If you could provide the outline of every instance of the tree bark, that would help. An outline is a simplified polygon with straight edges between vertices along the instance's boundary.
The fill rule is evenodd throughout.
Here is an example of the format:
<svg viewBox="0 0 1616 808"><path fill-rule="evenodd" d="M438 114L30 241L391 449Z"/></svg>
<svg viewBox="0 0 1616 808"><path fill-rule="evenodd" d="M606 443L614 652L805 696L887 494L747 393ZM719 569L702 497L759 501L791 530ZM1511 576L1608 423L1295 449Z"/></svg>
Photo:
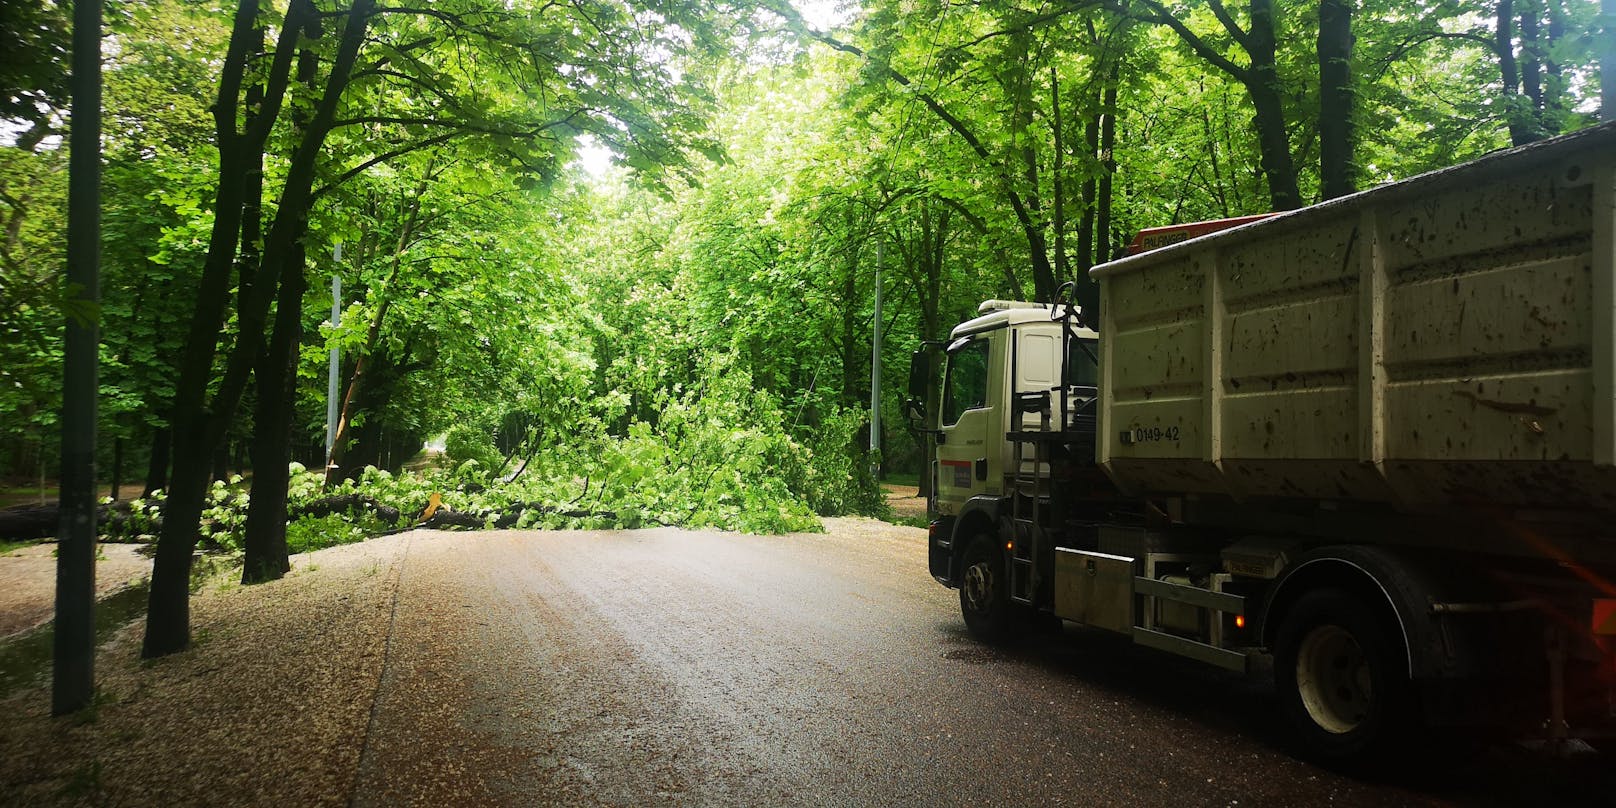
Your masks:
<svg viewBox="0 0 1616 808"><path fill-rule="evenodd" d="M302 299L307 286L304 269L305 253L299 244L288 261L278 300L274 332L255 372L258 394L252 443L254 473L244 531L244 561L242 584L252 584L280 578L290 569L286 536L286 513L289 479L291 421L295 396L297 349L302 333Z"/></svg>
<svg viewBox="0 0 1616 808"><path fill-rule="evenodd" d="M1495 49L1499 64L1506 121L1511 137L1512 144L1517 146L1532 142L1536 139L1533 135L1525 103L1520 92L1521 77L1515 53L1514 34L1514 0L1499 0L1496 10Z"/></svg>
<svg viewBox="0 0 1616 808"><path fill-rule="evenodd" d="M168 483L168 471L171 440L171 430L166 424L153 430L152 443L142 497L150 497L157 491L165 488Z"/></svg>
<svg viewBox="0 0 1616 808"><path fill-rule="evenodd" d="M1534 138L1542 137L1540 119L1545 106L1542 77L1543 65L1542 44L1540 40L1540 9L1536 0L1523 0L1519 7L1519 32L1521 44L1520 72L1522 93L1529 106Z"/></svg>
<svg viewBox="0 0 1616 808"><path fill-rule="evenodd" d="M300 238L292 243L277 298L274 329L267 348L261 351L254 372L257 393L251 447L254 472L243 533L243 584L259 583L283 577L290 567L286 533L291 424L295 398L297 351L302 335L302 301L306 288L306 247ZM247 238L258 233L262 185L262 157L260 153L248 185L258 193L250 195L244 230L244 257L258 258L257 244ZM312 93L316 91L318 56L307 44L299 52L296 80ZM318 16L305 20L304 36L312 43L321 33ZM305 114L294 114L294 131L307 132L308 120Z"/></svg>
<svg viewBox="0 0 1616 808"><path fill-rule="evenodd" d="M1084 257L1085 270L1077 275L1074 296L1082 312L1085 324L1092 328L1098 328L1102 314L1098 284L1088 276L1086 269L1110 259L1115 164L1114 155L1117 109L1117 85L1120 75L1117 65L1113 63L1106 86L1102 92L1099 116L1099 140L1098 144L1099 174L1094 200L1094 214L1095 230L1093 255Z"/></svg>
<svg viewBox="0 0 1616 808"><path fill-rule="evenodd" d="M1354 113L1355 95L1351 82L1351 61L1354 42L1352 31L1352 2L1348 0L1321 0L1317 49L1320 74L1320 106L1319 127L1322 198L1330 199L1353 193L1356 189L1355 172Z"/></svg>
<svg viewBox="0 0 1616 808"><path fill-rule="evenodd" d="M1272 0L1253 0L1250 4L1251 27L1248 50L1251 57L1250 77L1247 86L1253 105L1260 146L1262 167L1268 182L1272 208L1277 211L1299 208L1302 204L1296 173L1291 153L1278 77L1276 56L1277 48Z"/></svg>
<svg viewBox="0 0 1616 808"><path fill-rule="evenodd" d="M113 457L110 484L110 498L116 502L119 498L123 472L125 439L120 435L114 439Z"/></svg>
<svg viewBox="0 0 1616 808"><path fill-rule="evenodd" d="M410 246L420 212L419 199L425 192L432 173L432 164L429 163L414 191L405 202L406 212L401 223L399 237L394 248L390 270L378 293L379 302L367 330L366 340L357 357L342 398L329 456L326 463L325 485L329 486L337 480L351 476L341 467L346 461L352 419L357 410L358 400L357 395L371 361L371 355L378 349L382 327L392 302L390 294L402 265L404 251Z"/></svg>
<svg viewBox="0 0 1616 808"><path fill-rule="evenodd" d="M1054 234L1055 275L1062 280L1071 277L1070 257L1067 248L1066 234L1067 226L1065 190L1065 147L1061 111L1058 70L1052 65L1050 71L1052 114L1052 169L1051 173L1052 189L1052 223Z"/></svg>
<svg viewBox="0 0 1616 808"><path fill-rule="evenodd" d="M923 339L934 340L942 338L944 330L940 314L942 277L944 267L946 246L950 236L951 218L947 207L937 211L936 222L923 254L922 275L919 282L921 326ZM922 469L918 489L919 496L930 499L932 491L932 479L930 471L935 458L935 444L929 440L922 440ZM939 408L940 394L937 384L928 384L925 408L929 424L935 418ZM937 352L928 352L928 378L936 379ZM932 209L934 203L929 200L924 202L926 211Z"/></svg>
<svg viewBox="0 0 1616 808"><path fill-rule="evenodd" d="M1082 188L1083 215L1079 226L1077 251L1079 272L1084 273L1095 264L1096 200L1098 189L1098 173L1094 169L1094 164L1098 159L1102 111L1096 109L1085 122L1084 137L1085 154L1084 167L1086 176Z"/></svg>

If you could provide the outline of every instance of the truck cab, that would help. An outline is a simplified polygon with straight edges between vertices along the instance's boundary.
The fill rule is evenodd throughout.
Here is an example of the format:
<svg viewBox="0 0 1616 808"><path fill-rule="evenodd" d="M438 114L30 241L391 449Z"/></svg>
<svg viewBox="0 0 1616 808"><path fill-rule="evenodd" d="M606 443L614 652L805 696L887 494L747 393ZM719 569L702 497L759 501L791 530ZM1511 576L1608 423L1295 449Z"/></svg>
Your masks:
<svg viewBox="0 0 1616 808"><path fill-rule="evenodd" d="M1027 430L1049 431L1052 419L1066 418L1068 428L1093 410L1098 372L1097 333L1077 322L1079 311L1068 306L988 299L978 307L979 316L953 328L944 353L943 380L935 438L936 456L930 469L934 483L929 507L935 530L949 533L944 545L952 545L953 533L981 533L1005 516L1017 477L1048 471L1034 456L1018 456L1017 445L1004 436ZM943 554L933 559L933 575L946 584L957 585L956 554Z"/></svg>

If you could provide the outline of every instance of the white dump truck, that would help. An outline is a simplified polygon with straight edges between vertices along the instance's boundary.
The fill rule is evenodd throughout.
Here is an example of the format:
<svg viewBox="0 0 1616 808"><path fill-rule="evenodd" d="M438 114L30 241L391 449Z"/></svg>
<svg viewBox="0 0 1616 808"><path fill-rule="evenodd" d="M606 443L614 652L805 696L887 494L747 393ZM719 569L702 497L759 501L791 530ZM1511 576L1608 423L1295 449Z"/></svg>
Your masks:
<svg viewBox="0 0 1616 808"><path fill-rule="evenodd" d="M919 430L935 441L928 566L937 581L957 589L968 629L987 640L1050 617L1128 635L1139 644L1239 671L1267 655L1287 714L1308 752L1334 759L1386 752L1415 724L1503 726L1546 739L1612 737L1616 720L1616 127L1606 125L1281 215L1190 238L1096 267L1101 302L1097 318L1061 300L1049 305L993 301L952 331L936 413ZM920 419L932 358L918 352L911 370L911 411Z"/></svg>

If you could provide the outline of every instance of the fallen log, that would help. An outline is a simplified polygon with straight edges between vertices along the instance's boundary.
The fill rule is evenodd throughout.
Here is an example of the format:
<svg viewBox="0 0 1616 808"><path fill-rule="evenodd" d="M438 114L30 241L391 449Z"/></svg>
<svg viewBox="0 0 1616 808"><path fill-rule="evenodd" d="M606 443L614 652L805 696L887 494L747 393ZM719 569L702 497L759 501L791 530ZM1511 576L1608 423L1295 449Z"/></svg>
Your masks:
<svg viewBox="0 0 1616 808"><path fill-rule="evenodd" d="M60 509L56 502L44 505L34 505L20 506L0 510L0 540L9 541L27 541L56 537ZM98 520L102 517L98 513Z"/></svg>
<svg viewBox="0 0 1616 808"><path fill-rule="evenodd" d="M36 541L56 538L60 513L59 503L48 503L44 505L17 506L0 510L0 541ZM131 503L127 501L97 505L97 520L98 532L104 540L109 537L116 539L124 536L125 528L133 517ZM150 529L144 532L155 534L161 527L161 518L150 517L151 524Z"/></svg>
<svg viewBox="0 0 1616 808"><path fill-rule="evenodd" d="M288 522L305 517L321 517L336 513L350 514L358 510L370 510L383 521L395 524L402 515L398 509L380 503L368 496L356 493L350 493L326 497L289 509Z"/></svg>
<svg viewBox="0 0 1616 808"><path fill-rule="evenodd" d="M614 523L620 519L619 514L614 511L579 509L565 509L537 503L515 503L500 509L487 509L475 511L454 511L443 505L430 510L430 515L412 525L374 535L390 535L416 529L447 529L458 528L481 529L488 527L503 529L513 527L527 514L554 515L575 519L598 518ZM653 518L644 520L665 527L676 527L676 524Z"/></svg>

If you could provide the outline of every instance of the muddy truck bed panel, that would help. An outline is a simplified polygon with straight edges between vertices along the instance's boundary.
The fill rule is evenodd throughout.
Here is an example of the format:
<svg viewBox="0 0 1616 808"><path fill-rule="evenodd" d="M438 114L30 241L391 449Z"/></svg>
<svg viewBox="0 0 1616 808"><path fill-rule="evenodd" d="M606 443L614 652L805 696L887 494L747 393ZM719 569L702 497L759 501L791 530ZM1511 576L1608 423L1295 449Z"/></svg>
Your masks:
<svg viewBox="0 0 1616 808"><path fill-rule="evenodd" d="M1501 506L1616 514L1616 282L1616 126L1608 125L1099 266L1091 274L1102 281L1100 462L1123 489L1142 495L1223 495L1237 500L1279 498L1362 501L1419 510Z"/></svg>

